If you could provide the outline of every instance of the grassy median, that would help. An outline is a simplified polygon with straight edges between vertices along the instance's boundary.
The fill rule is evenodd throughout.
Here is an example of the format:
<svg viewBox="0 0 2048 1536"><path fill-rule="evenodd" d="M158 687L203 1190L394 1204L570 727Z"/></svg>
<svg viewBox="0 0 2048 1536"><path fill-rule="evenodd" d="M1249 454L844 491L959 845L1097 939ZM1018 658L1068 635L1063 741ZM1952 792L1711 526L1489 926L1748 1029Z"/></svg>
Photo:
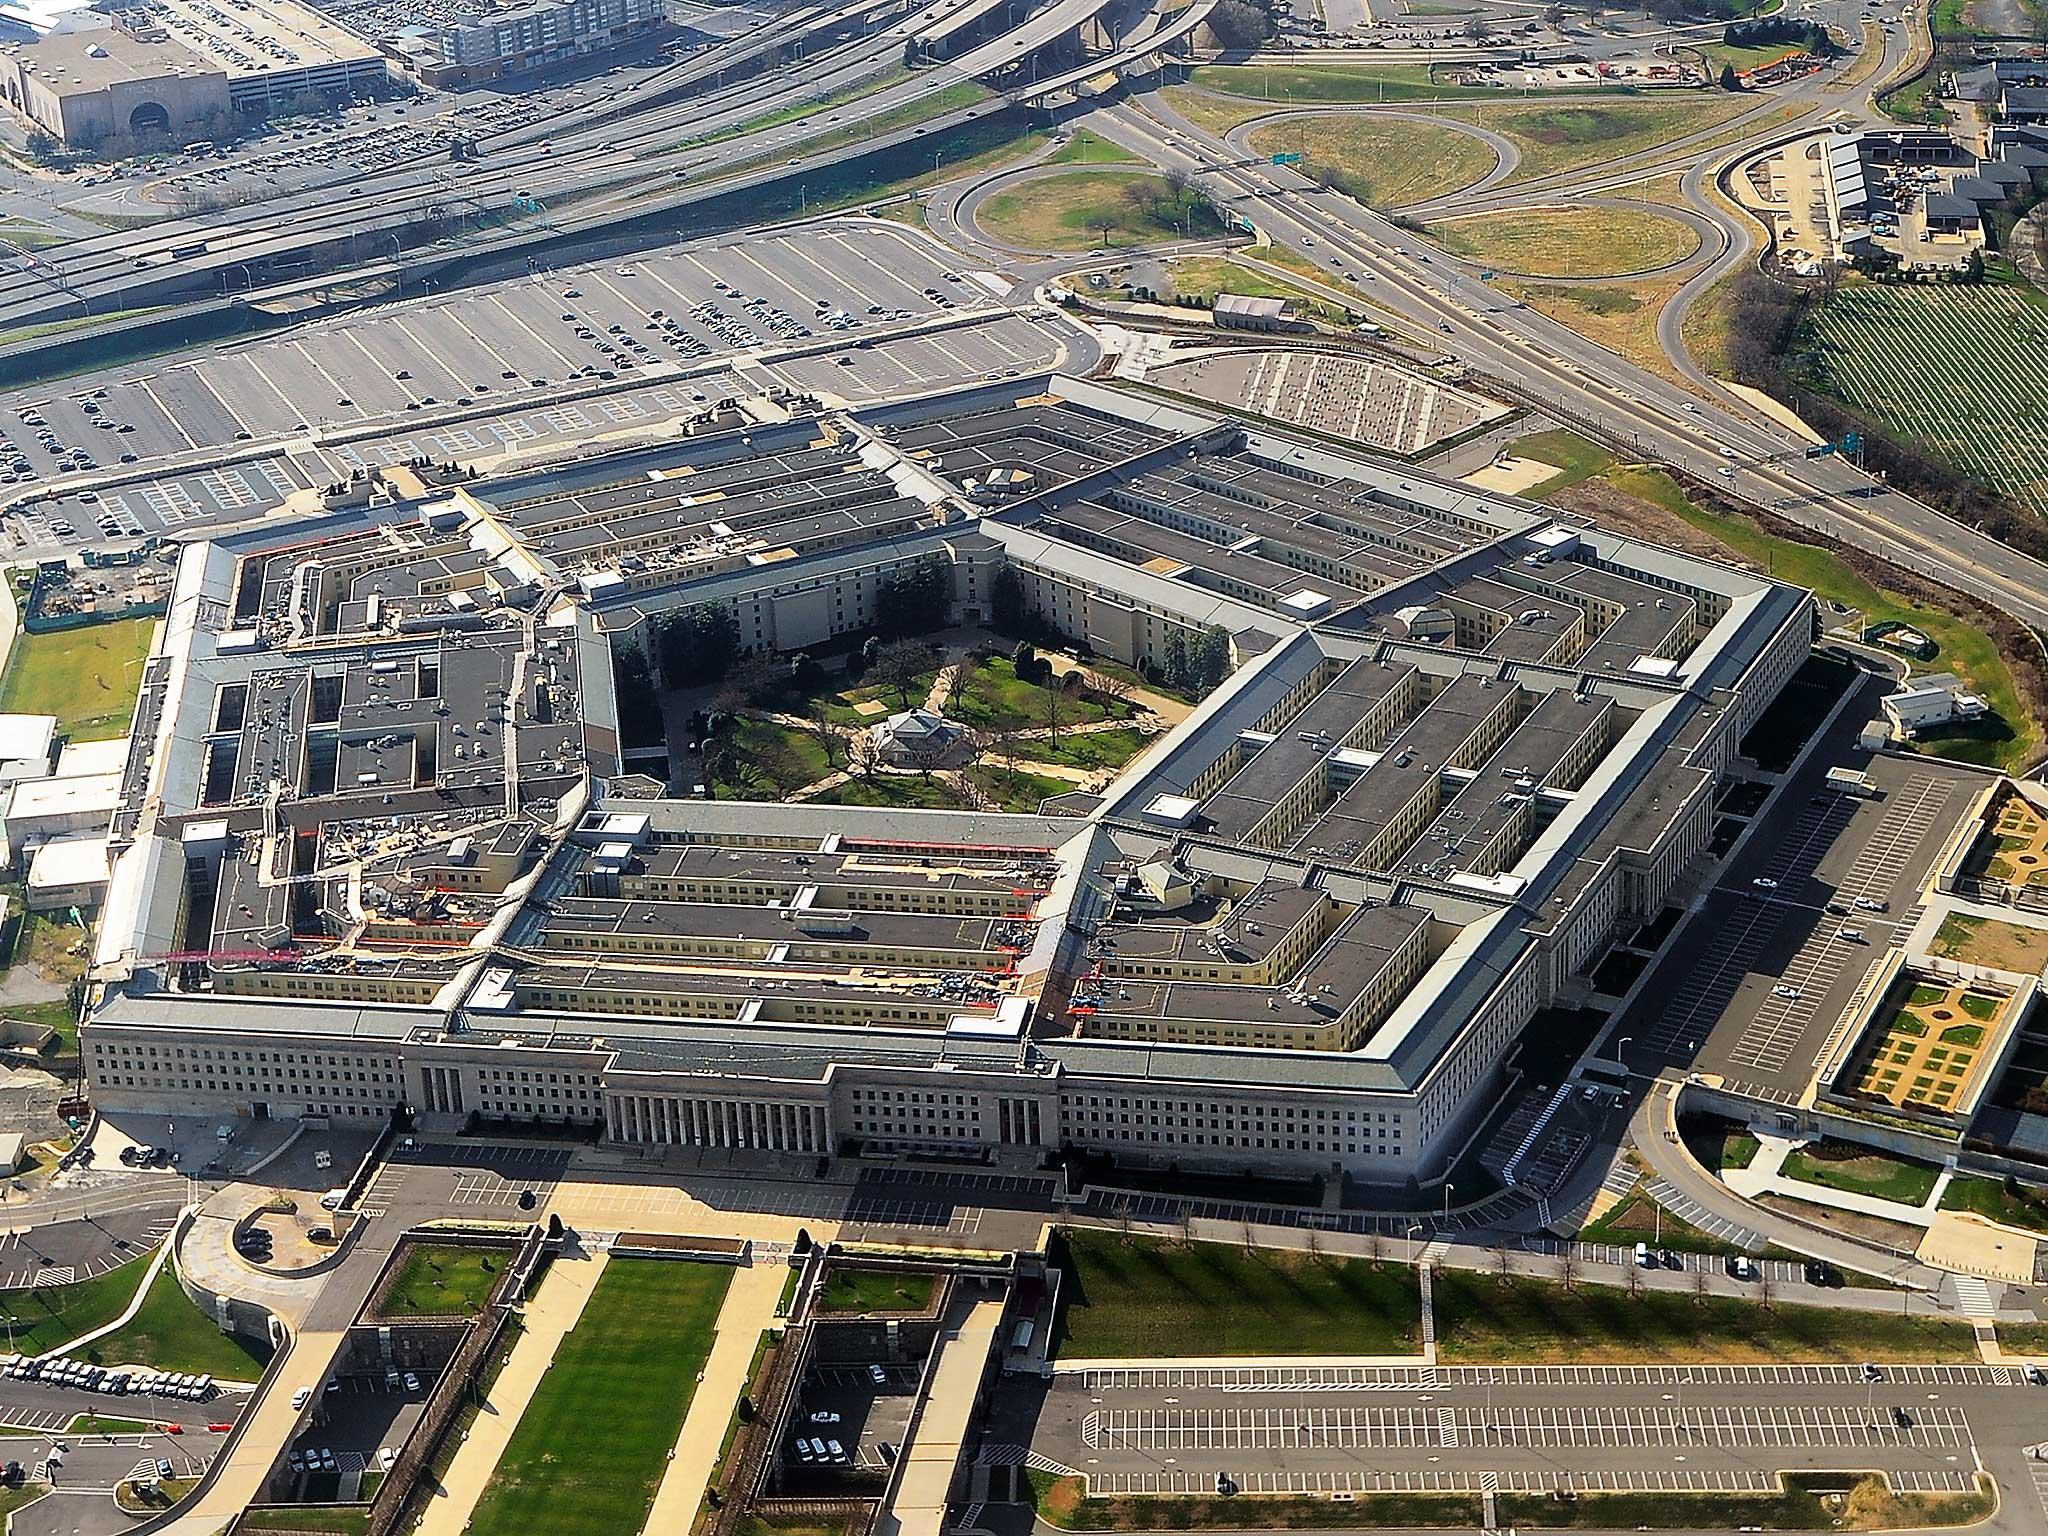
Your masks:
<svg viewBox="0 0 2048 1536"><path fill-rule="evenodd" d="M727 1266L654 1259L609 1260L575 1327L563 1340L519 1422L467 1528L473 1536L616 1536L642 1529L709 1352L732 1271Z"/></svg>

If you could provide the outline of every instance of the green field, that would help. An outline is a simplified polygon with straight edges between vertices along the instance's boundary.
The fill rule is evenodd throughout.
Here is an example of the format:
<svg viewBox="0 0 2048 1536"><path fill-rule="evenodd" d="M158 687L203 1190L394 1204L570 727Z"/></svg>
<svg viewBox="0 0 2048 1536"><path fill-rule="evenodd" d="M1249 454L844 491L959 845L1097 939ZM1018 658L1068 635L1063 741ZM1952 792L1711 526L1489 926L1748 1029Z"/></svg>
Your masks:
<svg viewBox="0 0 2048 1536"><path fill-rule="evenodd" d="M0 1317L12 1321L7 1333L8 1349L25 1354L42 1354L115 1320L126 1307L148 1266L147 1256L133 1260L92 1279L72 1284L0 1291Z"/></svg>
<svg viewBox="0 0 2048 1536"><path fill-rule="evenodd" d="M1787 1156L1781 1170L1790 1179L1823 1187L1913 1205L1924 1203L1933 1190L1940 1170L1931 1164L1899 1158L1880 1151L1838 1143L1822 1142L1799 1148Z"/></svg>
<svg viewBox="0 0 2048 1536"><path fill-rule="evenodd" d="M1034 180L990 197L976 210L976 221L990 236L1022 249L1044 251L1082 251L1107 246L1144 245L1215 233L1215 214L1198 196L1184 195L1177 204L1165 178L1145 171L1077 170Z"/></svg>
<svg viewBox="0 0 2048 1536"><path fill-rule="evenodd" d="M1683 261L1699 249L1699 238L1691 226L1641 207L1555 207L1462 217L1431 225L1428 234L1450 252L1511 273L1543 277L1582 278L1619 276L1648 272Z"/></svg>
<svg viewBox="0 0 2048 1536"><path fill-rule="evenodd" d="M1152 738L1136 728L1120 726L1098 731L1072 732L1063 729L1056 742L1048 737L1035 737L1018 740L1011 749L1012 755L1037 761L1093 769L1120 767L1138 754Z"/></svg>
<svg viewBox="0 0 2048 1536"><path fill-rule="evenodd" d="M1886 424L1889 429L2048 516L2048 370L2040 364L2048 345L2048 300L2015 285L1902 285L1850 282L1816 308L1797 341L1814 385Z"/></svg>
<svg viewBox="0 0 2048 1536"><path fill-rule="evenodd" d="M820 1309L826 1313L922 1312L930 1305L935 1278L928 1274L897 1274L858 1270L834 1269L828 1272L826 1283L820 1297Z"/></svg>
<svg viewBox="0 0 2048 1536"><path fill-rule="evenodd" d="M1239 1248L1217 1243L1182 1245L1079 1228L1065 1234L1068 1262L1057 1350L1065 1358L1411 1353L1419 1346L1420 1306L1416 1273L1408 1266L1374 1267L1364 1259L1317 1259L1304 1254Z"/></svg>
<svg viewBox="0 0 2048 1536"><path fill-rule="evenodd" d="M1353 114L1289 120L1255 127L1246 141L1260 155L1288 152L1303 154L1309 171L1361 202L1376 208L1394 208L1455 192L1480 180L1496 166L1496 155L1484 141L1449 126Z"/></svg>
<svg viewBox="0 0 2048 1536"><path fill-rule="evenodd" d="M241 1336L226 1333L187 1296L167 1263L152 1283L140 1310L124 1327L87 1345L83 1353L89 1362L110 1365L131 1365L211 1375L230 1381L256 1381L273 1351Z"/></svg>
<svg viewBox="0 0 2048 1536"><path fill-rule="evenodd" d="M1207 91L1270 103L1272 110L1319 103L1389 103L1429 99L1498 98L1501 93L1493 87L1441 85L1433 82L1427 65L1351 64L1253 65L1201 65L1190 71L1189 84Z"/></svg>
<svg viewBox="0 0 2048 1536"><path fill-rule="evenodd" d="M4 680L0 685L0 711L56 715L61 732L79 740L100 740L126 735L132 720L142 668L156 620L146 617L36 635L18 634Z"/></svg>
<svg viewBox="0 0 2048 1536"><path fill-rule="evenodd" d="M1960 1321L1818 1307L1763 1305L1750 1298L1708 1297L1661 1291L1631 1294L1624 1288L1581 1284L1569 1290L1556 1281L1445 1270L1433 1282L1440 1361L1447 1363L1738 1363L1854 1361L1868 1359L1906 1361L1965 1361L1977 1359L1972 1328Z"/></svg>
<svg viewBox="0 0 2048 1536"><path fill-rule="evenodd" d="M505 1250L442 1244L413 1244L381 1307L384 1316L399 1317L469 1316L480 1313L501 1277L508 1254Z"/></svg>
<svg viewBox="0 0 2048 1536"><path fill-rule="evenodd" d="M528 1404L467 1527L473 1536L614 1536L642 1529L713 1340L718 1316L732 1273L727 1266L652 1259L612 1259Z"/></svg>

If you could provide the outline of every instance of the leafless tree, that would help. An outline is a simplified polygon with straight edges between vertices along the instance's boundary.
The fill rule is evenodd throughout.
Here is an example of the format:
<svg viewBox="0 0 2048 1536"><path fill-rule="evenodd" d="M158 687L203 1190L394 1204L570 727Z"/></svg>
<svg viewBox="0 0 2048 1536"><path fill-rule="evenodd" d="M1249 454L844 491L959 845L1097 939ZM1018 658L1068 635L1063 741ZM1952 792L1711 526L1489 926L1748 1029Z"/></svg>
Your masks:
<svg viewBox="0 0 2048 1536"><path fill-rule="evenodd" d="M1065 701L1064 693L1056 678L1041 690L1044 701L1043 706L1045 722L1048 728L1048 743L1056 748L1062 712Z"/></svg>
<svg viewBox="0 0 2048 1536"><path fill-rule="evenodd" d="M847 768L850 773L863 780L869 779L882 764L881 747L870 732L862 730L849 740L847 751Z"/></svg>
<svg viewBox="0 0 2048 1536"><path fill-rule="evenodd" d="M1625 1288L1629 1296L1633 1298L1640 1295L1642 1290L1641 1268L1632 1261L1625 1266Z"/></svg>
<svg viewBox="0 0 2048 1536"><path fill-rule="evenodd" d="M894 690L897 694L900 708L907 710L913 706L912 690L923 678L931 663L932 651L926 642L906 638L881 647L869 674L878 685Z"/></svg>
<svg viewBox="0 0 2048 1536"><path fill-rule="evenodd" d="M1694 1296L1699 1303L1704 1304L1711 1294L1711 1278L1708 1266L1703 1263L1694 1266L1691 1271L1691 1279Z"/></svg>
<svg viewBox="0 0 2048 1536"><path fill-rule="evenodd" d="M941 670L939 679L943 693L949 701L948 712L953 712L952 700L965 699L978 669L972 661L963 659L950 664Z"/></svg>
<svg viewBox="0 0 2048 1536"><path fill-rule="evenodd" d="M842 738L826 717L821 704L813 702L807 711L806 717L809 730L820 747L825 765L828 771L835 768Z"/></svg>
<svg viewBox="0 0 2048 1536"><path fill-rule="evenodd" d="M1558 1278L1567 1291L1575 1289L1579 1274L1575 1245L1568 1242L1563 1247L1559 1262Z"/></svg>
<svg viewBox="0 0 2048 1536"><path fill-rule="evenodd" d="M1380 1268L1384 1258L1384 1236L1375 1226L1368 1232L1366 1250L1368 1261L1374 1269Z"/></svg>
<svg viewBox="0 0 2048 1536"><path fill-rule="evenodd" d="M1320 1262L1323 1255L1323 1242L1321 1230L1317 1225L1311 1223L1304 1228L1304 1247L1312 1262Z"/></svg>
<svg viewBox="0 0 2048 1536"><path fill-rule="evenodd" d="M1114 1214L1121 1241L1128 1246L1132 1239L1132 1229L1133 1221L1130 1201L1128 1197L1119 1197L1114 1206Z"/></svg>
<svg viewBox="0 0 2048 1536"><path fill-rule="evenodd" d="M1083 672L1083 685L1087 691L1108 703L1116 703L1130 698L1134 691L1134 684L1130 679L1100 670L1090 669Z"/></svg>
<svg viewBox="0 0 2048 1536"><path fill-rule="evenodd" d="M1193 1244L1192 1214L1191 1208L1187 1202L1183 1201L1176 1204L1176 1223L1180 1242L1185 1247Z"/></svg>
<svg viewBox="0 0 2048 1536"><path fill-rule="evenodd" d="M950 740L942 741L927 740L905 745L902 749L910 767L914 768L921 776L924 782L930 783L934 771L945 765L952 753L953 744Z"/></svg>
<svg viewBox="0 0 2048 1536"><path fill-rule="evenodd" d="M1775 1297L1775 1286L1767 1261L1759 1261L1756 1266L1757 1274L1757 1297L1759 1306L1769 1311L1774 1305Z"/></svg>
<svg viewBox="0 0 2048 1536"><path fill-rule="evenodd" d="M1512 1260L1509 1248L1503 1243L1494 1248L1495 1267L1499 1278L1504 1282L1510 1277L1512 1270Z"/></svg>
<svg viewBox="0 0 2048 1536"><path fill-rule="evenodd" d="M1248 1257L1254 1253L1256 1246L1253 1224L1248 1216L1241 1218L1241 1239L1243 1250Z"/></svg>

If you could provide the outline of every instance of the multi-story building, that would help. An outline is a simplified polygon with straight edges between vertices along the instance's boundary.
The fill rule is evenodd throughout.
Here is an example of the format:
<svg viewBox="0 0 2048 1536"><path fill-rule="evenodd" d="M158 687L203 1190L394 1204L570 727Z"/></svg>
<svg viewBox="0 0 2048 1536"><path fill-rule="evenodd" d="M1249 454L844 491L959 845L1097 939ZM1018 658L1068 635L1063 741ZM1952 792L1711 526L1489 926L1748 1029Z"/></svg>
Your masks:
<svg viewBox="0 0 2048 1536"><path fill-rule="evenodd" d="M1717 780L1812 643L1809 595L1751 573L1558 521L1543 508L1057 376L865 411L738 423L665 445L188 547L139 705L82 1052L103 1106L375 1121L402 1106L434 1125L475 1117L597 1124L615 1146L978 1152L1034 1159L1072 1148L1136 1162L1408 1180L1440 1170L1490 1103L1531 1017L1580 990L1613 941L1657 913L1706 849ZM612 658L682 611L722 604L747 650L786 651L869 630L885 573L938 555L952 580L946 618L988 621L997 586L1078 641L1140 666L1223 630L1233 674L1079 815L676 799L621 769Z"/></svg>

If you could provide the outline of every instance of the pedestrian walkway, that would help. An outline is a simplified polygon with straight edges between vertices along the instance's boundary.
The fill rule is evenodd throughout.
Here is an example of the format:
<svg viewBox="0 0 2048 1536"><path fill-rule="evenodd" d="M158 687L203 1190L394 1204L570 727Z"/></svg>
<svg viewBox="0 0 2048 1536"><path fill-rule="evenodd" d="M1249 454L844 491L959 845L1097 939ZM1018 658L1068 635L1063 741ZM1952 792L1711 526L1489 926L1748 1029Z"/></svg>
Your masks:
<svg viewBox="0 0 2048 1536"><path fill-rule="evenodd" d="M720 1448L737 1403L748 1384L748 1375L761 1334L776 1323L776 1309L788 1270L783 1264L757 1263L735 1272L720 1311L714 1340L644 1527L649 1534L688 1531L716 1467Z"/></svg>
<svg viewBox="0 0 2048 1536"><path fill-rule="evenodd" d="M1914 1205L1786 1177L1782 1171L1786 1158L1806 1144L1808 1138L1787 1138L1758 1130L1759 1151L1746 1168L1723 1170L1721 1178L1731 1191L1751 1201L1765 1194L1774 1194L1822 1206L1924 1228L1933 1223L1954 1170L1944 1166L1924 1202Z"/></svg>
<svg viewBox="0 0 2048 1536"><path fill-rule="evenodd" d="M605 1255L564 1255L554 1260L533 1301L524 1309L522 1331L439 1487L435 1489L416 1528L417 1536L457 1536L465 1529L529 1401L567 1333L573 1329L607 1261Z"/></svg>

